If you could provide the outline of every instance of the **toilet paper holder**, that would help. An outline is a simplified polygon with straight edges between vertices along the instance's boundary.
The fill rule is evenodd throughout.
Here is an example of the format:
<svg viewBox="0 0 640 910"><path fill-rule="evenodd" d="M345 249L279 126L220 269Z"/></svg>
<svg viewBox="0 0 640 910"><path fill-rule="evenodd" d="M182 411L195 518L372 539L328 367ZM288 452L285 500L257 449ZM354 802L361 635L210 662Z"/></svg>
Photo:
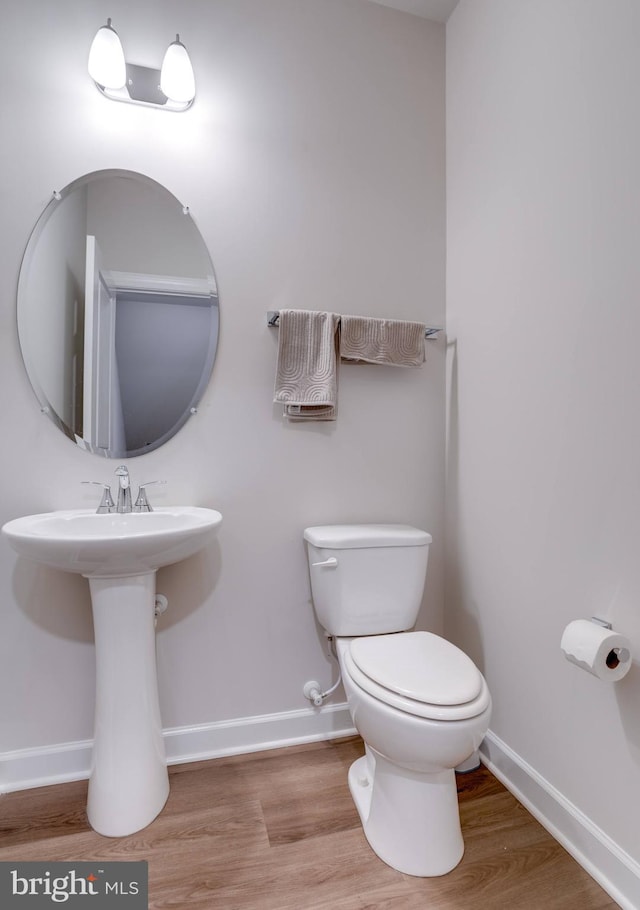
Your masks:
<svg viewBox="0 0 640 910"><path fill-rule="evenodd" d="M606 661L607 666L611 669L615 669L620 663L624 663L629 660L631 656L630 651L626 648L622 647L612 649L607 656ZM595 616L591 616L591 621L600 626L609 630L613 630L612 623Z"/></svg>
<svg viewBox="0 0 640 910"><path fill-rule="evenodd" d="M577 619L569 623L564 630L560 645L566 659L581 669L604 681L616 682L624 678L631 668L631 644L627 637L613 630L612 623L597 616L589 618Z"/></svg>
<svg viewBox="0 0 640 910"><path fill-rule="evenodd" d="M607 629L612 630L613 628L611 623L596 616L592 616L591 621L602 627Z"/></svg>

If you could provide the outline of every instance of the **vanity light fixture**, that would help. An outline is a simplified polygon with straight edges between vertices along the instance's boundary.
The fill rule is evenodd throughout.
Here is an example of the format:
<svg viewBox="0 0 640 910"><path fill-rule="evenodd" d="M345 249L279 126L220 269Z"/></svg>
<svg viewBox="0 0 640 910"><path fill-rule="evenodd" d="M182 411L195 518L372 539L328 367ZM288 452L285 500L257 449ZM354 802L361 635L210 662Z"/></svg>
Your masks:
<svg viewBox="0 0 640 910"><path fill-rule="evenodd" d="M160 70L126 62L120 38L108 18L106 25L100 28L93 39L89 54L88 67L89 73L101 93L112 100L145 105L173 111L185 111L192 105L195 95L195 81L192 65L188 54L178 35L168 47Z"/></svg>
<svg viewBox="0 0 640 910"><path fill-rule="evenodd" d="M193 70L189 56L185 47L180 41L179 34L176 34L176 40L170 44L165 53L161 70L160 87L162 92L174 102L191 103L195 95L195 82Z"/></svg>
<svg viewBox="0 0 640 910"><path fill-rule="evenodd" d="M124 88L126 81L126 65L122 45L118 35L111 25L111 19L109 18L106 25L101 27L95 35L89 52L88 69L90 74L96 83L111 90L118 90Z"/></svg>

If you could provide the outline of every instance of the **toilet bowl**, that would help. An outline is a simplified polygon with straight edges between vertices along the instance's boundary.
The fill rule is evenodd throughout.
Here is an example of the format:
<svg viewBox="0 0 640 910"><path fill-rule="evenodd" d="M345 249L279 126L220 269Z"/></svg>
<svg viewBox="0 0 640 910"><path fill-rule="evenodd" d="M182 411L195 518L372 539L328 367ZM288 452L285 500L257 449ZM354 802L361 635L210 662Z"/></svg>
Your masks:
<svg viewBox="0 0 640 910"><path fill-rule="evenodd" d="M349 768L348 783L369 845L384 862L403 873L418 876L440 876L452 870L462 858L464 846L460 825L454 769L465 762L478 748L488 728L492 703L484 677L466 654L440 636L424 631L409 631L415 623L421 603L431 535L408 525L373 525L333 525L305 529L313 604L319 622L334 640L352 720L365 744L365 754Z"/></svg>
<svg viewBox="0 0 640 910"><path fill-rule="evenodd" d="M337 639L337 652L350 711L355 726L365 743L365 755L354 763L349 772L349 788L359 813L365 835L374 852L389 865L404 873L419 876L439 876L452 870L462 858L464 847L460 825L454 769L478 748L487 730L491 711L491 701L485 681L467 656L445 640L425 632L410 632L365 639ZM442 649L449 658L454 652L471 677L476 675L477 688L470 700L457 704L442 704L442 700L452 701L458 698L456 676L451 677L451 694L446 696L447 679L440 674L437 694L441 703L431 702L400 694L392 670L385 683L370 677L355 663L352 648L372 640L381 655L388 644L394 660L407 648L405 663L395 665L404 677L418 651L435 654ZM415 670L425 669L416 663Z"/></svg>

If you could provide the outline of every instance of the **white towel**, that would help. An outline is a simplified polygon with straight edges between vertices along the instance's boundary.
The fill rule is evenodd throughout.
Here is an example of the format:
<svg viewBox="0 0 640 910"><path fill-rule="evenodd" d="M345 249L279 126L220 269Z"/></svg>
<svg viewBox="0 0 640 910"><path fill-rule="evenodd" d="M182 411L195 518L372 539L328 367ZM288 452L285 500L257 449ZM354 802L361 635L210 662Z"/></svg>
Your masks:
<svg viewBox="0 0 640 910"><path fill-rule="evenodd" d="M421 323L390 319L380 319L352 316L342 316L340 335L340 358L345 361L407 367L417 367L423 364L425 359L424 347L425 335L425 325Z"/></svg>
<svg viewBox="0 0 640 910"><path fill-rule="evenodd" d="M335 420L337 413L338 364L337 352L339 316L335 313L285 309L279 312L279 338L274 401L284 404L284 416L292 420Z"/></svg>

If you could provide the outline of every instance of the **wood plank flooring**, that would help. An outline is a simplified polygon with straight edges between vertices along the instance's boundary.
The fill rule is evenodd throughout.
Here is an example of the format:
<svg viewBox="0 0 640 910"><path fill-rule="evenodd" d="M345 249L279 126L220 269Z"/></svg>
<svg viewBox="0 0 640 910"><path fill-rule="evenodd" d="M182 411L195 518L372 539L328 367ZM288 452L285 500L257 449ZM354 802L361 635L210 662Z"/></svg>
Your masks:
<svg viewBox="0 0 640 910"><path fill-rule="evenodd" d="M460 808L466 848L462 863L449 875L429 880L402 875L379 861L365 840L347 785L347 767L364 751L360 738L352 738L171 767L171 795L161 815L143 831L118 839L104 838L90 829L85 816L86 782L77 782L0 796L0 860L86 861L147 860L149 864L149 910L431 910L615 910L618 906L485 768L458 777Z"/></svg>

